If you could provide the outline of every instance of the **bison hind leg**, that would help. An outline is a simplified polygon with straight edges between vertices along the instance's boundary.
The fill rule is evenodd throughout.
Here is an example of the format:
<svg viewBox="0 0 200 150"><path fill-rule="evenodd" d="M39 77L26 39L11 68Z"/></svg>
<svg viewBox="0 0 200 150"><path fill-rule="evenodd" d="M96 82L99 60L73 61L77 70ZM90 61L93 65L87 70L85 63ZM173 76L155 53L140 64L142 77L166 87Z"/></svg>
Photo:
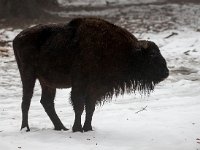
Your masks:
<svg viewBox="0 0 200 150"><path fill-rule="evenodd" d="M22 112L22 121L21 130L26 129L27 132L31 130L30 129L28 123L28 113L30 106L31 100L33 93L33 91L36 79L33 69L29 68L30 69L24 69L22 74L22 71L20 71L21 75L23 90L23 94L21 106Z"/></svg>
<svg viewBox="0 0 200 150"><path fill-rule="evenodd" d="M62 123L58 116L57 116L54 105L54 100L56 92L56 89L54 88L50 88L46 86L41 84L42 90L41 104L42 104L47 114L51 120L54 125L56 131L57 130L64 130L64 131L68 130Z"/></svg>

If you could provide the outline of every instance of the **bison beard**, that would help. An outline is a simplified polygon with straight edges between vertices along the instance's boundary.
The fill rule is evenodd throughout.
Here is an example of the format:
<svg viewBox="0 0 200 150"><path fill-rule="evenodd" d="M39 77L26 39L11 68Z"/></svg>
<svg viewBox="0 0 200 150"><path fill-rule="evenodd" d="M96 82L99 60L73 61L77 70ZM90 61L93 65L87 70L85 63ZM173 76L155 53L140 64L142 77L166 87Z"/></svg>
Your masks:
<svg viewBox="0 0 200 150"><path fill-rule="evenodd" d="M54 99L57 88L72 88L71 95L71 100L75 114L75 119L72 131L87 131L92 130L91 122L96 103L101 103L115 95L134 92L137 90L144 94L148 94L153 90L155 85L165 79L169 74L165 60L162 56L156 44L150 41L139 41L130 33L127 30L110 23L104 20L95 18L77 18L65 24L59 24L39 25L22 31L13 41L13 47L21 78L23 87L22 110L22 124L21 129L26 128L29 132L28 117L28 113L36 79L38 79L41 85L42 91L41 103L54 125L56 130L67 130L57 116L54 106ZM81 124L81 116L85 107L86 113L86 118L83 128Z"/></svg>

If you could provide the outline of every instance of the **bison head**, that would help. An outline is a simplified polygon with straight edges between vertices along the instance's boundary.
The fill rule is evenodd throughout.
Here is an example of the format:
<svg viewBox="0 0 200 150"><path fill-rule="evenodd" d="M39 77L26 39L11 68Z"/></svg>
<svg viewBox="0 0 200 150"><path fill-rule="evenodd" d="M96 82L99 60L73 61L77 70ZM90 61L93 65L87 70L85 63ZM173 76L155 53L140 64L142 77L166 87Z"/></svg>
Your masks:
<svg viewBox="0 0 200 150"><path fill-rule="evenodd" d="M168 77L169 73L166 62L162 55L161 55L160 51L158 47L154 42L141 40L137 42L137 46L136 47L133 51L133 65L132 63L133 71L133 75L134 79L133 80L135 84L135 89L137 89L140 91L148 91L148 92L154 89L154 85L162 81L166 78Z"/></svg>

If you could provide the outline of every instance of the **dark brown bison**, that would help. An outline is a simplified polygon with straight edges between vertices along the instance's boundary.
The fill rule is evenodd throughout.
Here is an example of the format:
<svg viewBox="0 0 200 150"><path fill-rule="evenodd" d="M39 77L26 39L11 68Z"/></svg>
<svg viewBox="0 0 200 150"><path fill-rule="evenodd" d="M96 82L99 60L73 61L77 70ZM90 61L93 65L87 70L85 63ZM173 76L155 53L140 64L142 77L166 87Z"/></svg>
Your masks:
<svg viewBox="0 0 200 150"><path fill-rule="evenodd" d="M108 98L112 98L113 94L115 95L133 92L136 90L147 93L153 89L155 85L166 78L169 74L165 59L163 58L157 45L150 41L139 41L130 33L127 30L110 23L104 20L95 18L76 18L65 24L58 24L40 25L26 29L16 36L13 42L14 52L20 73L23 86L22 111L23 119L21 129L26 128L29 132L28 117L28 113L36 79L40 82L42 90L41 103L54 125L56 130L67 130L62 123L55 112L54 103L54 99L56 92L56 88L68 88L72 87L71 96L71 100L75 113L75 121L72 129L74 132L79 131L87 131L92 130L91 121L96 104L101 102ZM83 128L81 124L81 116L85 107L86 113L86 118Z"/></svg>

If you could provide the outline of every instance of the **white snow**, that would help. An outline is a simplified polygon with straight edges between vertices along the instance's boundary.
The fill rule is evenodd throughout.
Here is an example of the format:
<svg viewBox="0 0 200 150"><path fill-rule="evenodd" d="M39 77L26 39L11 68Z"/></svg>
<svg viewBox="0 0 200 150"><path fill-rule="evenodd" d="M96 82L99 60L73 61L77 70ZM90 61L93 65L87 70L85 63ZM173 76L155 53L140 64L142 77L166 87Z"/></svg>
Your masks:
<svg viewBox="0 0 200 150"><path fill-rule="evenodd" d="M0 150L42 150L46 149L51 150L112 150L176 150L199 150L200 146L195 139L200 138L200 33L190 28L182 28L178 30L169 30L159 33L153 33L135 34L137 38L151 40L158 44L164 57L166 58L170 72L169 78L159 84L154 91L149 97L145 96L140 96L138 93L130 95L126 95L115 98L110 102L106 103L102 106L97 106L93 119L93 125L94 131L83 133L72 133L71 129L74 119L74 115L72 107L68 100L69 98L70 89L58 90L55 101L57 113L66 127L70 129L69 131L54 131L53 126L50 120L47 116L39 102L41 90L37 81L29 115L29 123L31 131L29 132L20 131L21 119L21 112L20 108L21 102L21 82L12 50L9 53L9 57L0 57L0 146ZM6 31L0 30L0 38L11 39L21 30L11 31ZM178 34L166 39L172 32L176 32ZM144 111L139 111L146 108Z"/></svg>
<svg viewBox="0 0 200 150"><path fill-rule="evenodd" d="M94 6L111 5L130 4L144 4L148 3L157 2L158 0L58 0L58 1L61 5L68 6ZM163 0L159 0L160 2L165 1Z"/></svg>

